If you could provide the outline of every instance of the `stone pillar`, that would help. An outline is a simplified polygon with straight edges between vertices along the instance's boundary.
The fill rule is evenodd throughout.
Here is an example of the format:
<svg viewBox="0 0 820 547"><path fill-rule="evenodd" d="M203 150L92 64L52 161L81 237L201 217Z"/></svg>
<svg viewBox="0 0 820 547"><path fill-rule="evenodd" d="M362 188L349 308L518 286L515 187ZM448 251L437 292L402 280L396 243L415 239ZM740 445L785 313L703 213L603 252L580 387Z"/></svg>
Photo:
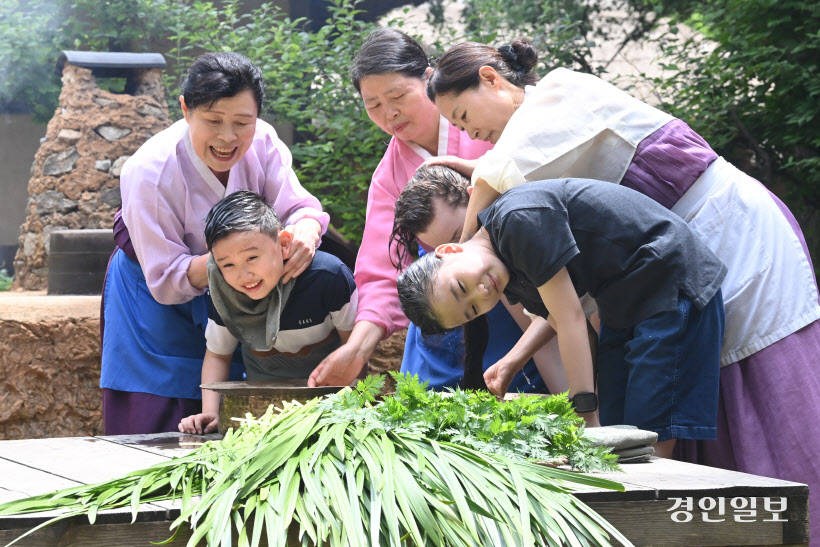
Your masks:
<svg viewBox="0 0 820 547"><path fill-rule="evenodd" d="M170 125L167 105L163 92L160 69L147 69L136 72L125 87L135 95L110 93L99 88L91 70L66 63L63 70L60 104L48 125L46 136L35 156L28 187L27 217L20 230L19 248L15 258L15 278L13 290L43 290L47 288L49 235L53 230L111 228L115 211L120 205L119 176L124 162L149 138Z"/></svg>

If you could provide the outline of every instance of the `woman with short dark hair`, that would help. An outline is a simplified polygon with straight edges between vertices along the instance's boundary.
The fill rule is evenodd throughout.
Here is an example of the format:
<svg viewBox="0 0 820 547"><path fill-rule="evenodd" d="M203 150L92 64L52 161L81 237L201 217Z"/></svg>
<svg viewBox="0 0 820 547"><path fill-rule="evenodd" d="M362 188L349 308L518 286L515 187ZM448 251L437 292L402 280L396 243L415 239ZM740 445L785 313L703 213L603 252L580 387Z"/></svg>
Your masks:
<svg viewBox="0 0 820 547"><path fill-rule="evenodd" d="M204 334L207 321L207 250L204 234L205 216L213 205L226 195L245 188L265 197L294 236L295 249L286 265L283 281L299 275L310 263L322 233L327 229L328 218L317 199L303 189L291 167L292 155L271 126L258 118L264 97L262 74L248 59L234 52L202 54L190 67L179 98L184 118L150 139L125 163L121 177L122 209L115 222L115 237L119 247L110 262L103 294L102 376L104 430L107 435L176 431L180 418L201 412L200 374L205 350Z"/></svg>

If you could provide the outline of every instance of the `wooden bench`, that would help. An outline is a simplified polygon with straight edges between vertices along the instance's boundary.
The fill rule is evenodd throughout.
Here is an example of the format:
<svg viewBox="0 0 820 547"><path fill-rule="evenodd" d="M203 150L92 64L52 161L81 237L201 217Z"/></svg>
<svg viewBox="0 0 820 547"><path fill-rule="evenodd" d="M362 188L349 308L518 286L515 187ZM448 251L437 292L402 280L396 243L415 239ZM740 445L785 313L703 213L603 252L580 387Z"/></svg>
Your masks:
<svg viewBox="0 0 820 547"><path fill-rule="evenodd" d="M624 484L625 492L590 489L580 490L576 495L614 525L636 545L807 545L809 539L808 516L808 489L807 485L656 458L647 463L623 465L624 473L603 475ZM191 448L185 442L201 442L210 437L166 434L108 437L86 437L0 441L0 503L82 484L101 482L173 457L187 454ZM89 525L86 517L75 517L38 531L15 545L25 546L143 547L170 537L169 525L180 512L171 503L149 503L141 505L136 524L131 524L130 508L101 512L95 525ZM0 545L4 545L47 518L42 514L0 518ZM191 534L185 529L169 545L185 545Z"/></svg>

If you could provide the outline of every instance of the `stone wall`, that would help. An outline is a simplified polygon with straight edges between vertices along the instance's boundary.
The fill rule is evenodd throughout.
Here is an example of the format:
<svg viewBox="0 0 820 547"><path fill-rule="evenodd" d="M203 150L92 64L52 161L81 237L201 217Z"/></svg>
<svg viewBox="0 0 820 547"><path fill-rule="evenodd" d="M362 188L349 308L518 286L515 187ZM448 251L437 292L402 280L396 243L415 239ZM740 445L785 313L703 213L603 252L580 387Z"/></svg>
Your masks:
<svg viewBox="0 0 820 547"><path fill-rule="evenodd" d="M170 122L159 69L148 69L137 72L129 82L130 94L115 94L100 89L91 70L67 64L63 71L60 105L47 127L46 137L35 156L28 185L27 217L20 229L19 246L14 262L15 276L14 289L39 290L47 288L48 244L51 231L64 229L111 228L116 209L120 206L119 176L123 163L149 138L168 126Z"/></svg>
<svg viewBox="0 0 820 547"><path fill-rule="evenodd" d="M102 415L100 387L99 296L49 296L39 293L0 293L0 440L98 435L102 433ZM399 331L380 344L370 362L373 374L389 370L399 370L403 353L405 331ZM386 391L392 390L392 379L388 379Z"/></svg>
<svg viewBox="0 0 820 547"><path fill-rule="evenodd" d="M99 387L100 367L99 314L100 298L92 296L68 296L62 297L28 293L0 293L0 409L0 439L18 439L93 435L102 433L101 395Z"/></svg>

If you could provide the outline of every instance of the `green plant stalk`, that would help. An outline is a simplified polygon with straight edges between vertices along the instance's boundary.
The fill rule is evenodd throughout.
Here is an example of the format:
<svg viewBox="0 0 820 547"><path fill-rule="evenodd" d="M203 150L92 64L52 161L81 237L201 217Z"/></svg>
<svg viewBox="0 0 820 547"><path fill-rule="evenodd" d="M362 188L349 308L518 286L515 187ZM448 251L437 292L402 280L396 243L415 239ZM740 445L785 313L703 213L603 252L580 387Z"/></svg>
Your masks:
<svg viewBox="0 0 820 547"><path fill-rule="evenodd" d="M182 506L180 516L170 525L175 534L186 522L194 531L187 545L195 545L204 538L208 545L230 545L232 531L238 532L241 545L259 545L264 530L269 545L287 545L287 531L294 526L303 544L340 546L420 544L453 545L608 545L608 535L628 546L626 538L570 493L573 483L622 490L615 482L493 454L483 454L465 446L398 431L386 431L359 423L328 423L329 414L316 399L303 405L286 403L280 415L274 417L272 408L258 420L248 419L236 430L230 430L222 441L206 443L190 454L97 485L82 486L0 505L0 515L62 509L68 511L21 536L68 517L85 513L93 524L97 511L130 505L134 518L142 502L177 499ZM351 391L343 391L339 397L351 397Z"/></svg>

